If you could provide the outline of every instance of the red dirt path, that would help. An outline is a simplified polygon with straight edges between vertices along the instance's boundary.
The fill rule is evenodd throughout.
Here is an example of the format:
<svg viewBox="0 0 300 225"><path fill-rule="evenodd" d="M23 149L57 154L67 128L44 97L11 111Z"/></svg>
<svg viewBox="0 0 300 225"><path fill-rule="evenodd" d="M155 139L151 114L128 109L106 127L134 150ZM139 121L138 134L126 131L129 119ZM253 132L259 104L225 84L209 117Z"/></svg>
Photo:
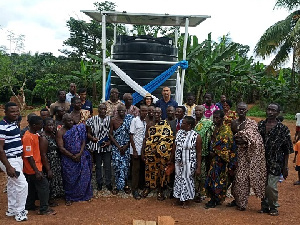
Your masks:
<svg viewBox="0 0 300 225"><path fill-rule="evenodd" d="M279 204L282 206L279 208L280 216L274 217L264 214L258 214L257 211L260 207L260 200L255 198L254 196L250 196L247 211L241 212L233 208L224 207L226 203L233 199L227 198L225 204L214 209L204 210L204 204L207 200L200 204L192 203L188 209L183 209L173 205L174 201L169 199L162 202L158 201L153 197L148 198L137 201L132 198L106 197L95 198L90 202L85 202L75 203L70 207L65 206L63 200L59 201L60 205L55 208L57 215L53 216L40 216L33 212L29 212L29 221L21 223L30 225L39 224L63 224L67 225L80 224L113 224L117 225L124 224L132 224L132 219L151 220L157 220L157 216L171 216L176 220L176 224L222 224L226 225L243 224L299 224L300 216L300 206L298 202L300 194L300 186L294 186L293 182L298 178L292 162L294 154L290 155L290 173L288 179L279 185ZM0 174L0 224L17 224L13 218L9 218L4 215L7 208L7 198L6 194L2 192L6 184L6 180L3 171ZM295 127L295 121L283 121L290 128L293 138ZM255 117L256 121L262 120ZM23 126L27 122L22 122Z"/></svg>

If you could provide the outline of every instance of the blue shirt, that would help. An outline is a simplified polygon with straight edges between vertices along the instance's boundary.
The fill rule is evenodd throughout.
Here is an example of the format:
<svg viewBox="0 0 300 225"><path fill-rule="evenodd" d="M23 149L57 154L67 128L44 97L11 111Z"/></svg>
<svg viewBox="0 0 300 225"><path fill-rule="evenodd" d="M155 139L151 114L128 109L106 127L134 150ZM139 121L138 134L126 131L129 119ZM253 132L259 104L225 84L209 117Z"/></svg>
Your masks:
<svg viewBox="0 0 300 225"><path fill-rule="evenodd" d="M81 109L87 110L90 111L91 115L93 115L93 107L91 101L87 100L86 99L85 104L82 105ZM70 112L74 111L73 110L73 106L71 104L70 108Z"/></svg>
<svg viewBox="0 0 300 225"><path fill-rule="evenodd" d="M4 117L5 118L1 121L0 122L0 140L4 140L4 145L3 149L7 157L20 156L21 156L23 152L23 148L20 135L20 130L18 126L16 121L9 121L8 118Z"/></svg>
<svg viewBox="0 0 300 225"><path fill-rule="evenodd" d="M85 104L82 105L81 109L84 109L90 111L91 115L93 114L93 109L92 102L88 100L87 101L86 99Z"/></svg>
<svg viewBox="0 0 300 225"><path fill-rule="evenodd" d="M217 107L221 110L223 110L223 106L221 102L219 102L214 105L219 106Z"/></svg>
<svg viewBox="0 0 300 225"><path fill-rule="evenodd" d="M175 100L171 99L167 102L164 101L164 99L161 99L157 101L155 105L156 107L160 107L162 111L162 115L161 117L163 120L167 118L167 108L168 106L172 106L176 109L178 107L178 103Z"/></svg>

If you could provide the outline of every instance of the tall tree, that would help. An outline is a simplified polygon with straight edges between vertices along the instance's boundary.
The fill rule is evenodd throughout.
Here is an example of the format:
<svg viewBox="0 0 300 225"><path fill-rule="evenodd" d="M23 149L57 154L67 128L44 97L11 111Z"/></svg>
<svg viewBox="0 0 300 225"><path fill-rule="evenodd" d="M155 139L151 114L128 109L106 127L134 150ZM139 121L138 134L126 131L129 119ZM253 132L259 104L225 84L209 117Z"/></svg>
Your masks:
<svg viewBox="0 0 300 225"><path fill-rule="evenodd" d="M71 47L71 51L67 49L59 50L64 53L70 57L75 58L81 66L81 68L76 75L82 75L82 65L89 64L96 64L98 63L93 56L100 57L101 59L102 33L102 25L98 21L92 20L90 22L86 22L82 20L77 20L71 17L67 22L67 25L70 31L70 37L64 41L64 46ZM101 82L97 82L100 75L101 77L101 72L102 68L98 66L90 67L90 69L85 71L85 76L90 77L92 82L87 88L91 88L93 93L93 101L97 101L97 92L101 87ZM106 26L106 31L107 55L110 56L110 48L113 43L114 35L114 25L107 23ZM116 6L115 3L108 1L102 2L95 2L94 5L96 10L103 11L115 11ZM116 25L118 33L125 34L125 27L122 25ZM82 59L86 62L80 63ZM96 86L99 83L100 85Z"/></svg>
<svg viewBox="0 0 300 225"><path fill-rule="evenodd" d="M78 20L72 17L67 21L67 26L70 32L70 37L62 43L66 46L71 47L72 50L65 49L59 50L63 53L69 56L74 57L80 60L88 58L88 53L95 55L101 53L102 31L102 27L100 22L93 20L90 22L86 22L82 20ZM103 11L115 11L115 7L116 7L115 3L108 1L102 2L95 2L94 5L96 10ZM113 41L114 31L114 26L111 24L107 24L106 30L107 42L107 49L110 49ZM117 26L119 34L125 32L125 27L120 25L121 26Z"/></svg>
<svg viewBox="0 0 300 225"><path fill-rule="evenodd" d="M7 90L15 96L22 110L23 110L26 102L25 95L24 91L27 80L32 70L32 56L29 54L23 54L19 55L14 53L10 55L0 51L0 90Z"/></svg>
<svg viewBox="0 0 300 225"><path fill-rule="evenodd" d="M292 85L295 80L295 70L299 70L300 66L298 61L300 45L299 43L300 37L300 10L294 11L288 16L283 20L277 22L266 30L256 45L255 50L254 50L257 55L263 57L270 56L274 54L275 56L269 65L276 68L289 60L289 55L292 51L293 55L292 76ZM300 0L278 0L275 5L275 7L280 8L285 8L289 10L294 10L300 7Z"/></svg>

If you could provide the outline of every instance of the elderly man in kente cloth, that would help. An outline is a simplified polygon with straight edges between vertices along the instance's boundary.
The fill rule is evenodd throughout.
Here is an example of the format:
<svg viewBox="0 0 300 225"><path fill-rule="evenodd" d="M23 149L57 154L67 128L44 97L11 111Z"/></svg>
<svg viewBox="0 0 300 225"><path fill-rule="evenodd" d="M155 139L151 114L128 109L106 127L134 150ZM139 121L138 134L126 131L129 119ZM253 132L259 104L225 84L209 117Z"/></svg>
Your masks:
<svg viewBox="0 0 300 225"><path fill-rule="evenodd" d="M113 117L110 123L110 132L109 136L112 143L112 162L114 170L115 176L115 183L116 187L111 193L116 194L121 190L125 190L125 193L130 194L131 190L127 184L128 175L130 160L130 152L129 148L130 144L130 126L133 116L129 114L126 115L126 109L124 105L119 105L117 108L117 113L115 117Z"/></svg>
<svg viewBox="0 0 300 225"><path fill-rule="evenodd" d="M231 128L234 135L234 139L237 146L237 167L234 181L233 190L233 194L238 210L243 211L245 210L248 202L248 198L250 191L250 187L252 187L256 196L263 199L265 193L266 173L266 169L265 150L262 138L258 130L257 123L253 120L246 118L247 111L247 104L242 102L237 105L237 113L239 118L231 122ZM233 206L233 201L231 204Z"/></svg>
<svg viewBox="0 0 300 225"><path fill-rule="evenodd" d="M92 162L90 152L85 148L86 140L86 128L85 124L74 125L73 117L69 114L65 114L63 117L64 126L57 132L57 136L56 138L58 147L61 153L61 165L63 182L65 190L66 204L69 207L73 202L80 201L86 201L90 200L93 196L91 180L92 178Z"/></svg>
<svg viewBox="0 0 300 225"><path fill-rule="evenodd" d="M232 158L236 156L233 150L233 135L231 130L229 126L224 125L224 112L219 110L213 111L213 121L215 126L211 140L211 144L210 153L211 159L210 169L205 183L205 187L207 191L207 195L212 199L207 203L205 208L213 208L222 203L225 199L229 180L228 179L228 172L230 163Z"/></svg>
<svg viewBox="0 0 300 225"><path fill-rule="evenodd" d="M170 125L168 124L166 120L161 120L161 115L162 111L160 108L156 107L154 111L155 125L146 128L145 147L142 153L142 157L145 161L145 188L142 193L142 197L147 197L151 189L158 188L158 192L157 199L161 201L165 199L163 193L163 189L167 183L169 179L165 172L167 166L170 159L173 142L174 139Z"/></svg>
<svg viewBox="0 0 300 225"><path fill-rule="evenodd" d="M201 163L201 174L199 175L195 174L195 190L196 188L195 202L200 203L202 199L200 198L205 196L205 191L204 186L207 175L207 174L209 167L209 150L211 138L211 136L213 132L214 126L213 128L213 123L210 119L206 119L204 116L205 107L202 105L197 105L195 108L195 113L196 121L198 121L194 129L200 136L202 140Z"/></svg>

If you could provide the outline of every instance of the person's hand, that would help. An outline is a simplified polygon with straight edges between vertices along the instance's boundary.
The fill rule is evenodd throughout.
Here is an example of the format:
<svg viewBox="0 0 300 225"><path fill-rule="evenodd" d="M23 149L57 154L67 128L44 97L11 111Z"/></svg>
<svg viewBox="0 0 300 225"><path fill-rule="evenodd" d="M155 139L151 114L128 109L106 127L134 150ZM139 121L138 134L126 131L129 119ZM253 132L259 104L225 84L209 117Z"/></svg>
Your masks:
<svg viewBox="0 0 300 225"><path fill-rule="evenodd" d="M138 158L138 154L136 150L134 150L133 153L133 158L137 159Z"/></svg>
<svg viewBox="0 0 300 225"><path fill-rule="evenodd" d="M200 167L196 169L196 175L201 175L201 168Z"/></svg>
<svg viewBox="0 0 300 225"><path fill-rule="evenodd" d="M91 140L93 143L97 143L98 142L98 138L93 137Z"/></svg>
<svg viewBox="0 0 300 225"><path fill-rule="evenodd" d="M12 178L17 177L15 171L16 171L14 167L10 166L9 168L6 168L7 175Z"/></svg>
<svg viewBox="0 0 300 225"><path fill-rule="evenodd" d="M41 171L37 171L35 174L37 180L41 180L43 177L43 175Z"/></svg>
<svg viewBox="0 0 300 225"><path fill-rule="evenodd" d="M81 157L81 153L79 153L75 154L75 158L74 156L76 162L80 162Z"/></svg>
<svg viewBox="0 0 300 225"><path fill-rule="evenodd" d="M237 136L237 137L234 138L237 145L240 145L248 143L242 139L242 138Z"/></svg>
<svg viewBox="0 0 300 225"><path fill-rule="evenodd" d="M285 167L282 172L283 178L286 180L288 176L288 168Z"/></svg>
<svg viewBox="0 0 300 225"><path fill-rule="evenodd" d="M124 153L129 147L129 143L125 145L123 147Z"/></svg>
<svg viewBox="0 0 300 225"><path fill-rule="evenodd" d="M53 177L53 173L51 169L49 171L48 169L47 175L48 179L52 179Z"/></svg>
<svg viewBox="0 0 300 225"><path fill-rule="evenodd" d="M120 153L122 156L126 154L125 153L126 149L124 147L126 146L122 146L120 152Z"/></svg>
<svg viewBox="0 0 300 225"><path fill-rule="evenodd" d="M110 145L110 141L104 142L106 141L102 142L105 144L100 147L103 147L101 148L106 147Z"/></svg>
<svg viewBox="0 0 300 225"><path fill-rule="evenodd" d="M122 149L123 146L117 146L118 149L121 153Z"/></svg>

